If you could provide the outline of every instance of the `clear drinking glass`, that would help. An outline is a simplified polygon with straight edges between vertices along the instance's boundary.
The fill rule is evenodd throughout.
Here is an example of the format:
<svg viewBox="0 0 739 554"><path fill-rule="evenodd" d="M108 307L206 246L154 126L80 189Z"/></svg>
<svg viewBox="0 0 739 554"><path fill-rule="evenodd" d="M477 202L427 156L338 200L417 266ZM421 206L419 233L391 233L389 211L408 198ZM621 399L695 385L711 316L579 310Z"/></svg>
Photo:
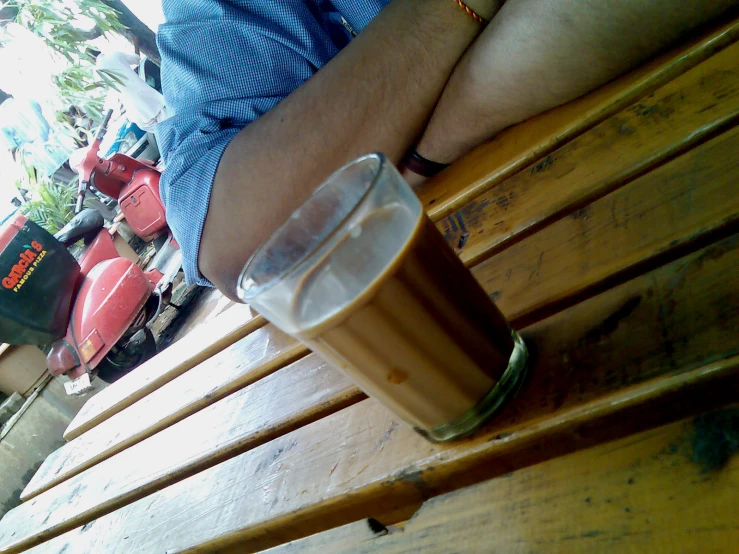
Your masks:
<svg viewBox="0 0 739 554"><path fill-rule="evenodd" d="M527 354L526 346L427 217L420 202L392 164L381 154L370 154L351 163L334 173L249 259L239 279L239 296L282 330L295 337L352 378L369 395L377 399L431 441L446 441L470 432L517 392L525 373Z"/></svg>

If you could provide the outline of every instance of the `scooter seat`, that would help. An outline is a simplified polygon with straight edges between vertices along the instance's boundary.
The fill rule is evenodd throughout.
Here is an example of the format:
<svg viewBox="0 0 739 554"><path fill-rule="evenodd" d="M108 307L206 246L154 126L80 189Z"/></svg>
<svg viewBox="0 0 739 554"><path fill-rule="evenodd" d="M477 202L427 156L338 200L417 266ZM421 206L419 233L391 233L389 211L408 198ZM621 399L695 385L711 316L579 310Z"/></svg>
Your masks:
<svg viewBox="0 0 739 554"><path fill-rule="evenodd" d="M92 241L100 229L104 228L104 218L97 210L88 208L83 210L73 218L61 229L53 236L66 247L67 247L84 238L87 245Z"/></svg>

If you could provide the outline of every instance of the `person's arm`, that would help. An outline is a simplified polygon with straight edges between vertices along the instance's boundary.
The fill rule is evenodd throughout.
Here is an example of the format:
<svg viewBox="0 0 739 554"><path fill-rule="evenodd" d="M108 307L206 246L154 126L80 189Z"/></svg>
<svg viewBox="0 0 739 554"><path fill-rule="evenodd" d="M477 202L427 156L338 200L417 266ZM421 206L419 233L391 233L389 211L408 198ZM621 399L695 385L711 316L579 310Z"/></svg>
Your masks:
<svg viewBox="0 0 739 554"><path fill-rule="evenodd" d="M730 0L508 0L481 36L467 52L455 70L417 147L418 154L435 162L450 163L506 127L571 100L623 73L674 41L690 29L717 16L738 2ZM414 185L424 179L406 170L404 174Z"/></svg>
<svg viewBox="0 0 739 554"><path fill-rule="evenodd" d="M274 108L239 132L227 148L217 169L200 245L199 266L200 272L229 297L234 298L237 277L249 256L309 195L327 176L344 164L366 153L382 150L396 164L420 134L456 63L482 29L481 25L462 11L453 0L393 0L359 36L313 77ZM497 2L490 0L474 0L488 18L497 11Z"/></svg>

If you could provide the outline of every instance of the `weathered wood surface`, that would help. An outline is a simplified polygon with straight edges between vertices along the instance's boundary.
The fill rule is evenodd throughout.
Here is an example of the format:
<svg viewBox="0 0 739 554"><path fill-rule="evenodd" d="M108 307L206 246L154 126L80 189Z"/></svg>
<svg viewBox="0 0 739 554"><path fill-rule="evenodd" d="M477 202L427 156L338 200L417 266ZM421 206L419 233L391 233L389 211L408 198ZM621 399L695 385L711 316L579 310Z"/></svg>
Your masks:
<svg viewBox="0 0 739 554"><path fill-rule="evenodd" d="M380 532L376 523L365 520L270 549L264 554L293 554L319 551L323 554L417 553L428 554L499 552L540 552L568 554L575 552L621 553L650 552L691 553L695 552L734 553L739 542L739 521L737 517L737 499L739 495L739 456L731 456L730 440L739 441L739 410L736 406L645 432L505 475L478 485L428 500L402 529Z"/></svg>
<svg viewBox="0 0 739 554"><path fill-rule="evenodd" d="M688 372L643 383L537 420L530 420L496 433L484 433L462 445L434 446L398 422L381 406L370 399L200 473L39 546L34 552L201 552L230 548L241 553L266 548L372 515L381 521L400 521L409 518L427 498L584 448L734 401L737 397L739 358L732 358ZM21 543L3 546L4 551L18 552Z"/></svg>
<svg viewBox="0 0 739 554"><path fill-rule="evenodd" d="M315 355L311 354L149 438L129 448L23 504L24 510L4 523L13 528L45 528L50 530L59 525L82 524L195 473L366 398L349 379Z"/></svg>
<svg viewBox="0 0 739 554"><path fill-rule="evenodd" d="M475 267L471 271L514 325L521 325L572 304L597 290L661 264L672 255L736 230L739 219L739 197L737 183L739 168L739 128L734 128L547 227L542 231L515 244Z"/></svg>
<svg viewBox="0 0 739 554"><path fill-rule="evenodd" d="M570 103L540 115L504 131L487 144L481 146L433 179L429 180L418 193L434 221L446 216L481 194L583 132L640 99L737 40L739 36L739 18L721 24L692 41L656 58L642 67Z"/></svg>
<svg viewBox="0 0 739 554"><path fill-rule="evenodd" d="M231 345L265 324L265 320L246 305L237 305L220 315L208 325L197 328L196 335L177 342L94 396L86 403L70 424L64 434L64 439L71 440L137 401L193 367Z"/></svg>
<svg viewBox="0 0 739 554"><path fill-rule="evenodd" d="M619 113L465 205L437 223L449 242L456 247L459 255L469 265L474 265L527 236L553 221L580 208L716 134L739 119L739 44L735 44L658 89L651 95Z"/></svg>
<svg viewBox="0 0 739 554"><path fill-rule="evenodd" d="M171 381L57 450L47 458L24 491L23 496L29 498L38 490L45 488L44 483L58 481L57 477L73 474L91 466L108 457L129 447L284 366L306 355L308 351L302 344L271 326L267 325L250 334L232 346Z"/></svg>
<svg viewBox="0 0 739 554"><path fill-rule="evenodd" d="M732 170L738 166L736 131L727 132L547 227L547 231L522 240L489 260L474 268L475 274L505 313L518 325L537 320L537 312L553 312L603 283L603 279L614 279L675 246L693 242L724 226L727 219L735 221L739 206ZM468 221L472 234L473 261L481 258L478 252L497 248L501 240L526 232L527 224L506 232L507 217L546 221L562 207L557 198L566 196L566 205L576 204L576 197L557 192L574 189L588 197L596 190L610 190L674 154L734 122L739 110L739 47L735 44L658 91L652 99L629 109L587 133L555 153L556 162L541 171L535 166L501 184L491 192L510 199L510 205L489 197L441 223L449 236L449 221ZM22 495L27 499L69 475L78 472L74 450L82 448L84 468L110 454L108 449L97 447L97 434L91 439L49 457ZM650 232L645 232L640 222L650 220ZM464 259L468 246L460 251ZM73 470L60 469L61 463ZM453 232L450 241L458 240ZM173 399L178 410L179 399Z"/></svg>
<svg viewBox="0 0 739 554"><path fill-rule="evenodd" d="M241 390L105 460L79 475L86 468L82 466L67 468L61 459L60 472L48 484L48 488L64 482L30 504L36 512L54 508L57 498L65 504L65 518L81 510L83 504L69 505L72 500L86 498L88 506L112 502L118 505L128 502L130 498L151 492L192 473L240 453L365 398L347 377L313 353ZM44 491L34 491L33 498Z"/></svg>
<svg viewBox="0 0 739 554"><path fill-rule="evenodd" d="M739 237L735 236L646 274L530 327L524 333L538 357L529 383L508 409L472 439L455 445L430 445L372 400L364 401L202 472L103 517L81 531L73 531L48 544L49 553L70 541L95 551L108 541L117 548L128 546L140 552L185 548L197 544L209 548L249 539L245 548L263 547L354 519L369 516L392 518L408 515L425 497L490 477L503 468L516 468L559 453L561 448L629 432L677 413L681 415L737 396L737 357L700 368L702 363L739 353L739 276L734 268L739 260ZM29 529L36 517L48 517L46 525L29 532L36 537L14 537L16 547L49 537L68 527L58 523L64 509L45 514L26 504L9 513L0 525L0 542L7 550L9 529ZM54 502L74 508L84 495L70 494ZM58 486L37 498L55 493Z"/></svg>

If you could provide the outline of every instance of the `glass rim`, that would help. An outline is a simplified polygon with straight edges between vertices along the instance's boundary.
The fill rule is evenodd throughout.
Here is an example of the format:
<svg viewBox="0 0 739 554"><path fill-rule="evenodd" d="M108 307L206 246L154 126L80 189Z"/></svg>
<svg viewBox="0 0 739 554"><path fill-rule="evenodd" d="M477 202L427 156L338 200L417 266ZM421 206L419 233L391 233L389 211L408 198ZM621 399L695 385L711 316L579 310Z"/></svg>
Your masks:
<svg viewBox="0 0 739 554"><path fill-rule="evenodd" d="M246 302L271 288L293 272L299 267L319 249L335 236L344 225L357 211L367 197L374 189L384 168L388 162L387 156L380 152L373 152L359 157L347 163L335 171L320 184L310 195L307 199L291 212L287 219L262 243L248 259L239 275L236 286L237 297ZM285 229L292 219L294 215L310 202L341 173L350 167L370 159L375 159L380 162L368 186L351 209L335 226L325 237L288 267L264 284L248 288L242 287L242 283L251 269L253 263L269 244L272 238Z"/></svg>

